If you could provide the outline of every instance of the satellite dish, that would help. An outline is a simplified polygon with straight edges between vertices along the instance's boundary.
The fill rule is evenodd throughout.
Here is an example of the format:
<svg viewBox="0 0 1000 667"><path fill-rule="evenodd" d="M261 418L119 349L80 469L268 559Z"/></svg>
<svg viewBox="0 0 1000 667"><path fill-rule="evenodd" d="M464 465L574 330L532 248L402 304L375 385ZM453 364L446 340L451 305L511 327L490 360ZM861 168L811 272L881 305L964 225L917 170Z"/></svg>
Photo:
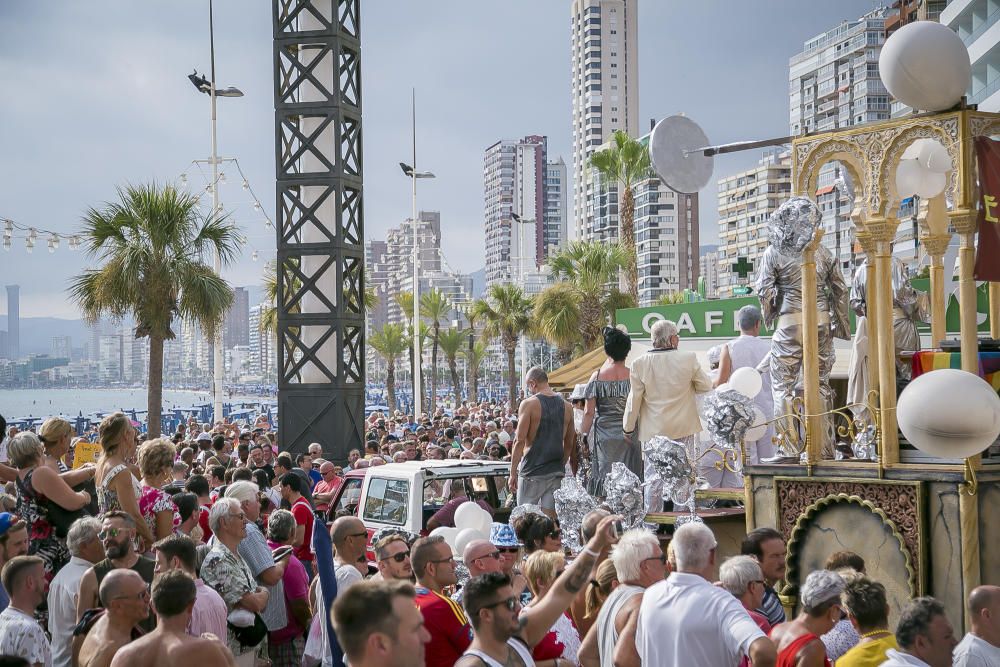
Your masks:
<svg viewBox="0 0 1000 667"><path fill-rule="evenodd" d="M708 184L713 172L714 158L704 154L703 150L710 145L707 136L697 123L685 116L675 115L660 120L652 131L649 142L649 152L654 169L661 179L671 188L679 193L692 194L697 192Z"/></svg>

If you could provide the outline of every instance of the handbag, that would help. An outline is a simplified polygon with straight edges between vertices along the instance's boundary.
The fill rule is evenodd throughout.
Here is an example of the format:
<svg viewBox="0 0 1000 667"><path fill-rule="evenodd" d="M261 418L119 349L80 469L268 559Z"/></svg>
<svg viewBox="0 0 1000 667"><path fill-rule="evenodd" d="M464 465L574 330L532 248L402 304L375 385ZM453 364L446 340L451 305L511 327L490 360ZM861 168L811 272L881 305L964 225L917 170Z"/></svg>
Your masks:
<svg viewBox="0 0 1000 667"><path fill-rule="evenodd" d="M31 478L34 471L32 470L25 477L24 482L19 481L19 490L34 501L57 537L62 540L66 539L69 529L77 519L88 516L93 516L89 506L85 506L76 510L68 510L50 499L39 495L34 488ZM93 478L74 487L73 491L87 490L91 497L91 505L96 504L96 488Z"/></svg>
<svg viewBox="0 0 1000 667"><path fill-rule="evenodd" d="M244 649L258 646L267 635L268 630L260 614L244 609L234 609L227 617L227 626L230 631ZM230 620L236 615L245 617L253 613L253 622L236 625ZM256 583L243 564L242 570L252 590L256 589Z"/></svg>

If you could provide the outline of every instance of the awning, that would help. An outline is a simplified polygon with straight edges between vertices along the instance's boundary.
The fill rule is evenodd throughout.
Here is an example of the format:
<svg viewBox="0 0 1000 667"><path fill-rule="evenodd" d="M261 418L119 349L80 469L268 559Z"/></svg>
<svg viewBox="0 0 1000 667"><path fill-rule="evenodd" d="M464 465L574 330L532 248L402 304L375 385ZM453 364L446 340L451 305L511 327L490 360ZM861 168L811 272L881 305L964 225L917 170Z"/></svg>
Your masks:
<svg viewBox="0 0 1000 667"><path fill-rule="evenodd" d="M834 185L828 185L830 186L825 186L816 190L816 196L827 194L834 191L835 187Z"/></svg>

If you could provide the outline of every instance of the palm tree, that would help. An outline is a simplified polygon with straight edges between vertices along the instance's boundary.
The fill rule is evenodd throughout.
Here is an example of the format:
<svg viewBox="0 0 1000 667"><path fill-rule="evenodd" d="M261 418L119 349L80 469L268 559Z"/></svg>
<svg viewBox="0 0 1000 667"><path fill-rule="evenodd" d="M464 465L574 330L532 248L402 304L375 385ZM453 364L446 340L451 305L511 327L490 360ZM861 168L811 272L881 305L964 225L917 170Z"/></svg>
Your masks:
<svg viewBox="0 0 1000 667"><path fill-rule="evenodd" d="M535 299L533 315L540 334L557 347L560 362L566 364L572 357L576 347L582 345L580 303L579 293L574 285L566 281L560 281L543 290Z"/></svg>
<svg viewBox="0 0 1000 667"><path fill-rule="evenodd" d="M475 341L472 345L464 349L462 353L466 360L468 372L468 379L469 385L468 389L470 402L474 403L478 403L478 377L481 366L488 353L488 349L486 343L482 341Z"/></svg>
<svg viewBox="0 0 1000 667"><path fill-rule="evenodd" d="M380 301L377 292L375 285L371 283L367 270L364 275L364 283L365 285L363 297L363 303L365 311L371 311L378 307Z"/></svg>
<svg viewBox="0 0 1000 667"><path fill-rule="evenodd" d="M635 304L633 298L608 285L614 282L618 272L628 261L626 250L619 244L606 244L594 241L576 241L549 258L549 264L555 277L568 283L567 291L571 289L576 293L580 315L579 324L583 345L589 350L597 346L601 338L601 329L610 319L613 323L615 309Z"/></svg>
<svg viewBox="0 0 1000 667"><path fill-rule="evenodd" d="M390 412L395 412L396 408L395 378L397 357L405 352L408 346L408 337L404 328L397 324L385 324L379 330L372 333L368 339L368 343L387 363L386 387Z"/></svg>
<svg viewBox="0 0 1000 667"><path fill-rule="evenodd" d="M656 306L663 306L685 303L685 297L683 292L668 292L668 293L661 295L656 302Z"/></svg>
<svg viewBox="0 0 1000 667"><path fill-rule="evenodd" d="M446 319L451 307L450 301L445 294L436 288L432 289L420 296L420 316L430 321L432 352L431 390L430 411L434 411L437 398L437 362L440 334L440 325L442 320Z"/></svg>
<svg viewBox="0 0 1000 667"><path fill-rule="evenodd" d="M393 295L393 299L401 311L408 324L410 331L411 343L409 351L410 372L411 382L416 377L415 368L417 361L415 357L412 344L413 326L413 292L398 292ZM417 387L414 382L413 391L414 406L416 401L418 391L422 393L422 387ZM423 336L421 335L420 339L422 351L422 344ZM417 420L420 415L413 415Z"/></svg>
<svg viewBox="0 0 1000 667"><path fill-rule="evenodd" d="M91 208L84 214L82 234L87 253L104 264L100 268L87 270L71 279L70 294L88 321L95 322L104 314L119 320L131 314L136 323L135 338L149 337L150 350L148 376L148 432L150 437L160 437L161 425L164 341L175 338L170 322L176 317L195 321L209 338L213 338L233 300L233 290L201 257L217 252L226 266L240 253L241 239L237 227L222 217L213 215L205 219L199 214L199 199L169 186L162 188L151 184L118 189L119 202L106 204L102 210Z"/></svg>
<svg viewBox="0 0 1000 667"><path fill-rule="evenodd" d="M494 284L488 289L485 299L478 300L474 305L477 315L485 324L484 333L489 338L498 338L507 358L508 393L510 410L517 410L517 400L518 378L515 371L515 353L520 335L532 333L533 328L531 317L533 303L531 298L525 296L523 290L518 286L511 284Z"/></svg>
<svg viewBox="0 0 1000 667"><path fill-rule="evenodd" d="M451 377L452 389L456 409L461 403L461 389L457 367L457 357L462 353L467 341L467 332L457 328L451 328L439 333L438 343L447 361Z"/></svg>
<svg viewBox="0 0 1000 667"><path fill-rule="evenodd" d="M590 164L598 170L604 183L614 182L620 186L619 215L620 241L628 253L628 262L625 268L625 292L638 302L638 282L637 259L634 229L634 197L632 188L633 184L649 175L651 167L649 153L644 145L628 136L625 132L618 130L613 133L613 146L590 155Z"/></svg>

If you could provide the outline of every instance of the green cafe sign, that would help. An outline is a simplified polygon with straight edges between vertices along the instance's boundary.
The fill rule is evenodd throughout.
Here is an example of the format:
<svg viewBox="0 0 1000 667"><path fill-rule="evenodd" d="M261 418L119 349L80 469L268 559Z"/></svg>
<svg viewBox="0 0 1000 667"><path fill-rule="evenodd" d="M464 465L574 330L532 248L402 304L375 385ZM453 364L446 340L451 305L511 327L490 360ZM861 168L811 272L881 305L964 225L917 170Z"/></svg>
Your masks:
<svg viewBox="0 0 1000 667"><path fill-rule="evenodd" d="M729 338L740 333L736 321L736 313L745 305L759 306L759 299L754 295L725 299L640 308L619 309L616 313L617 323L625 327L630 336L642 339L649 338L652 325L661 318L676 322L681 338ZM977 286L977 318L979 331L989 332L987 283ZM946 315L946 330L956 336L960 328L959 319L959 306L956 294L949 297ZM918 290L927 291L929 281L925 279L913 279L912 284ZM929 332L929 324L918 325L921 332ZM854 315L851 311L851 328L853 333L855 326ZM762 328L761 335L769 336L771 331Z"/></svg>

